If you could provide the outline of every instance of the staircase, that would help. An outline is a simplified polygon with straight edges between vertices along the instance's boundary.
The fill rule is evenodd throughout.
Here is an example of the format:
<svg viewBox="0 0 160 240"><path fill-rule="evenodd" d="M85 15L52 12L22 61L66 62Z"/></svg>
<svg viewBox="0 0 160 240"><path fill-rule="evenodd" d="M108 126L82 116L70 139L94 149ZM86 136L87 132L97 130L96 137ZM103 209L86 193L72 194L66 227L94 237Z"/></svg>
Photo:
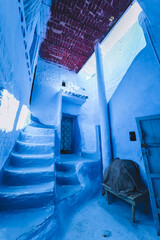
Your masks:
<svg viewBox="0 0 160 240"><path fill-rule="evenodd" d="M42 207L53 203L55 199L55 182L54 159L55 131L55 129L46 127L37 123L33 122L21 131L17 141L9 157L8 165L4 167L0 189L0 210L6 210L36 208Z"/></svg>
<svg viewBox="0 0 160 240"><path fill-rule="evenodd" d="M67 199L69 197L74 196L80 193L80 192L83 188L80 182L78 177L78 173L79 157L75 155L69 155L71 154L67 155L61 156L61 158L56 160L55 164L56 174L56 188L57 196L59 200Z"/></svg>
<svg viewBox="0 0 160 240"><path fill-rule="evenodd" d="M3 215L6 222L0 238L8 240L19 239L27 240L36 239L60 239L63 229L65 232L66 221L67 217L74 213L81 204L88 199L98 192L101 181L101 168L100 161L85 158L75 154L61 156L61 158L55 160L54 151L55 153L55 129L33 122L21 131L14 147L8 159L8 163L4 168L2 174L2 178L0 186L0 205L1 215ZM14 237L11 230L11 226L15 226ZM92 182L94 182L94 188L92 191ZM15 210L8 213L8 210ZM28 211L18 211L26 209Z"/></svg>
<svg viewBox="0 0 160 240"><path fill-rule="evenodd" d="M56 159L55 163L56 177L56 196L58 204L58 211L60 216L61 228L62 233L66 232L67 223L69 219L77 210L82 204L90 199L95 196L99 196L101 189L101 163L100 159L87 158L82 155L82 156L75 154L65 154L60 156L60 158Z"/></svg>

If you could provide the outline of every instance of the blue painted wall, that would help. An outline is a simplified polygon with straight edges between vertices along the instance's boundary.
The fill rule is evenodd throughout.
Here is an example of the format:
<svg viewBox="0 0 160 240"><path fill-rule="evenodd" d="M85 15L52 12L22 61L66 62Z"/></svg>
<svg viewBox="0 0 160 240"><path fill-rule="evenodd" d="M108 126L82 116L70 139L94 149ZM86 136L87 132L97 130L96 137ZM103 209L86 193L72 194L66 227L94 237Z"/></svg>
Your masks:
<svg viewBox="0 0 160 240"><path fill-rule="evenodd" d="M109 105L111 128L113 152L113 158L117 157L125 159L130 159L136 161L140 166L142 177L146 181L145 173L141 151L138 133L135 118L137 117L155 114L160 114L160 76L159 61L157 57L157 50L156 46L148 34L147 29L142 25L145 15L140 16L140 23L136 22L132 27L108 53L104 58L104 72L107 98ZM92 121L99 123L99 112L96 79L96 75L87 80L84 78L86 88L90 93L90 99L87 103L92 108L94 105L94 112L91 111ZM137 141L131 143L129 136L129 131L135 131L136 133ZM151 30L151 25L149 27Z"/></svg>
<svg viewBox="0 0 160 240"><path fill-rule="evenodd" d="M149 8L147 1L140 1L141 5L150 18L151 22L150 29L152 29L154 38L150 40L145 29L143 34L137 22L120 41L111 50L104 59L104 68L107 98L109 102L112 135L113 151L114 157L129 158L135 160L141 165L144 176L144 171L139 142L129 142L129 131L137 131L135 121L135 117L159 113L159 71L158 60L154 51L157 47L155 39L159 39L156 33L154 24L158 23L156 18L153 13L154 8ZM82 141L81 151L92 153L96 151L96 135L95 126L100 124L97 90L96 75L87 80L85 75L81 74L77 74L61 67L51 64L39 59L32 99L31 110L33 114L44 124L53 125L58 127L58 137L60 137L60 124L62 112L74 115L78 115L78 124L80 128L80 134ZM11 10L12 6L7 1L5 4L1 3L3 11L0 24L2 31L1 43L6 44L5 58L3 49L0 54L1 60L2 89L6 89L11 94L15 97L15 119L12 130L8 131L2 129L1 142L2 164L5 162L9 153L13 146L18 133L16 130L18 121L22 106L24 105L28 106L29 99L33 75L29 75L23 42L23 38L20 26L21 24L18 11L18 2L13 8L13 17L8 14ZM86 102L79 109L72 104L62 104L62 94L60 89L62 81L72 84L78 88L73 89L76 93L80 90L85 89L85 94L89 96ZM28 34L26 40L29 49L32 43L34 31L33 30L37 23L34 23L29 35ZM108 84L112 79L116 83L108 87ZM8 109L13 109L13 105L8 104ZM13 73L15 81L12 85ZM16 101L20 102L17 109ZM145 34L146 43L143 39ZM18 50L15 52L15 45ZM8 39L11 39L12 45ZM5 61L7 57L8 63Z"/></svg>
<svg viewBox="0 0 160 240"><path fill-rule="evenodd" d="M135 161L139 164L141 169L141 173L144 179L146 179L142 156L141 152L140 145L136 123L135 118L137 117L151 115L160 113L160 70L158 61L156 56L151 42L146 33L144 32L146 39L147 45L137 56L132 63L113 95L109 102L111 125L113 152L115 158L118 157L124 159L131 159ZM137 141L133 142L129 140L129 131L135 131L136 133ZM128 51L132 51L129 48Z"/></svg>
<svg viewBox="0 0 160 240"><path fill-rule="evenodd" d="M147 46L137 57L132 64L129 70L121 82L119 86L109 102L111 125L112 138L113 148L114 157L118 157L124 159L131 159L139 163L142 168L143 173L144 169L141 152L135 118L137 117L151 115L160 113L160 97L159 93L160 89L160 84L159 77L160 71L158 66L156 66L156 61L155 57L153 53ZM135 131L137 136L137 141L132 143L129 139L129 131Z"/></svg>
<svg viewBox="0 0 160 240"><path fill-rule="evenodd" d="M81 138L81 146L77 147L84 152L88 152L93 153L96 151L96 132L95 127L98 123L94 119L93 114L95 110L95 105L92 100L92 95L93 97L96 90L93 85L91 88L88 87L85 76L81 76L76 73L54 64L45 61L39 58L38 62L36 75L31 104L31 110L32 114L36 117L43 123L49 125L53 125L57 127L58 131L58 138L60 141L60 129L62 114L72 115L77 117L76 123L79 129L74 137ZM62 92L61 88L62 84L62 81L66 83L66 87L62 87L64 91L70 91L75 93L89 96L85 103L81 106L83 100L73 97L68 98L64 97L62 102Z"/></svg>
<svg viewBox="0 0 160 240"><path fill-rule="evenodd" d="M19 133L19 129L24 127L29 111L29 102L33 76L29 60L29 49L33 39L34 27L37 23L38 19L36 19L33 25L32 31L27 34L26 29L24 14L23 3L16 1L11 1L7 0L0 2L0 157L0 170L7 159L9 154L13 147ZM36 59L38 51L38 46L35 54L33 64L34 66L36 63Z"/></svg>

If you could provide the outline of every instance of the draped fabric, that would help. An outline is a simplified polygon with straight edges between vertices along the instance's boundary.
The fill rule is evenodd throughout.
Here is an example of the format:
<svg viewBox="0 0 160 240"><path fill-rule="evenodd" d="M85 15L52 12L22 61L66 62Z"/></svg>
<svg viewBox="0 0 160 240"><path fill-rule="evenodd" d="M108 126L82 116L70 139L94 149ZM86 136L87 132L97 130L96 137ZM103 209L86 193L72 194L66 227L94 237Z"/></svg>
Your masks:
<svg viewBox="0 0 160 240"><path fill-rule="evenodd" d="M114 159L111 163L109 167L105 170L104 177L104 181L111 189L117 193L117 194L122 193L127 195L135 191L140 191L140 179L139 166L134 162L130 160Z"/></svg>

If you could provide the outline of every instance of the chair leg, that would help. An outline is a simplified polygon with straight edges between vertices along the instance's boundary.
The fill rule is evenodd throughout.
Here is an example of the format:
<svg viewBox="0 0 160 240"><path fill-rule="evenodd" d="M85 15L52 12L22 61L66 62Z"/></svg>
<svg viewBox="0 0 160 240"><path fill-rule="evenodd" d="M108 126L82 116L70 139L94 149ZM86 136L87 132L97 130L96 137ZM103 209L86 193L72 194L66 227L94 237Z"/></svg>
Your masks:
<svg viewBox="0 0 160 240"><path fill-rule="evenodd" d="M135 222L135 207L132 203L132 220L134 224Z"/></svg>
<svg viewBox="0 0 160 240"><path fill-rule="evenodd" d="M109 197L109 193L110 192L106 191L106 196L108 204L110 204Z"/></svg>
<svg viewBox="0 0 160 240"><path fill-rule="evenodd" d="M145 200L144 205L144 213L147 214L148 214L148 200Z"/></svg>

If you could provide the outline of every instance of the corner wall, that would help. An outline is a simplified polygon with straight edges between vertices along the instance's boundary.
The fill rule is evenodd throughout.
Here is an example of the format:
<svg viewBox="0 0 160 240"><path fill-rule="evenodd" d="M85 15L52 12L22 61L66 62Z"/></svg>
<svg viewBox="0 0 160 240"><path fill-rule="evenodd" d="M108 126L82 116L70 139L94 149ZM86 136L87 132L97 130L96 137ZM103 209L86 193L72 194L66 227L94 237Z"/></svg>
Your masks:
<svg viewBox="0 0 160 240"><path fill-rule="evenodd" d="M135 118L137 117L146 116L160 113L160 70L158 62L151 43L146 37L147 45L137 56L132 63L130 67L109 102L111 125L112 141L114 158L118 157L122 159L130 159L136 161L140 165L142 177L146 180L145 172L143 162L141 151L139 138ZM135 131L136 135L137 141L132 142L129 138L129 131Z"/></svg>
<svg viewBox="0 0 160 240"><path fill-rule="evenodd" d="M48 125L53 125L59 129L59 139L60 137L60 128L62 112L67 110L66 114L69 114L70 111L72 115L78 115L78 124L80 128L80 133L82 141L82 151L92 153L96 152L96 133L95 126L97 125L97 121L94 121L94 113L95 105L92 100L93 100L94 92L95 90L92 83L87 82L85 76L80 76L76 73L68 70L58 65L47 62L40 58L39 58L38 62L36 75L31 104L31 111L33 115L38 118L41 123ZM80 108L79 105L75 108L76 105L69 109L69 104L61 106L62 102L62 94L61 89L62 81L66 82L66 88L64 90L68 88L71 92L73 91L78 94L84 94L90 96Z"/></svg>
<svg viewBox="0 0 160 240"><path fill-rule="evenodd" d="M149 36L146 28L142 29L139 25L140 25L137 21L129 30L113 47L106 55L104 58L104 71L106 94L109 106L113 156L114 158L118 157L124 159L129 159L135 161L139 164L142 177L146 181L145 171L141 151L137 127L135 118L148 115L159 114L160 112L160 72L159 63L154 50L155 49ZM93 75L87 82L93 94L90 99L91 103L94 107L94 121L98 123L99 121L98 99L96 81L96 75ZM129 132L135 131L137 140L135 141L130 141ZM141 16L141 21L143 21L143 16Z"/></svg>

